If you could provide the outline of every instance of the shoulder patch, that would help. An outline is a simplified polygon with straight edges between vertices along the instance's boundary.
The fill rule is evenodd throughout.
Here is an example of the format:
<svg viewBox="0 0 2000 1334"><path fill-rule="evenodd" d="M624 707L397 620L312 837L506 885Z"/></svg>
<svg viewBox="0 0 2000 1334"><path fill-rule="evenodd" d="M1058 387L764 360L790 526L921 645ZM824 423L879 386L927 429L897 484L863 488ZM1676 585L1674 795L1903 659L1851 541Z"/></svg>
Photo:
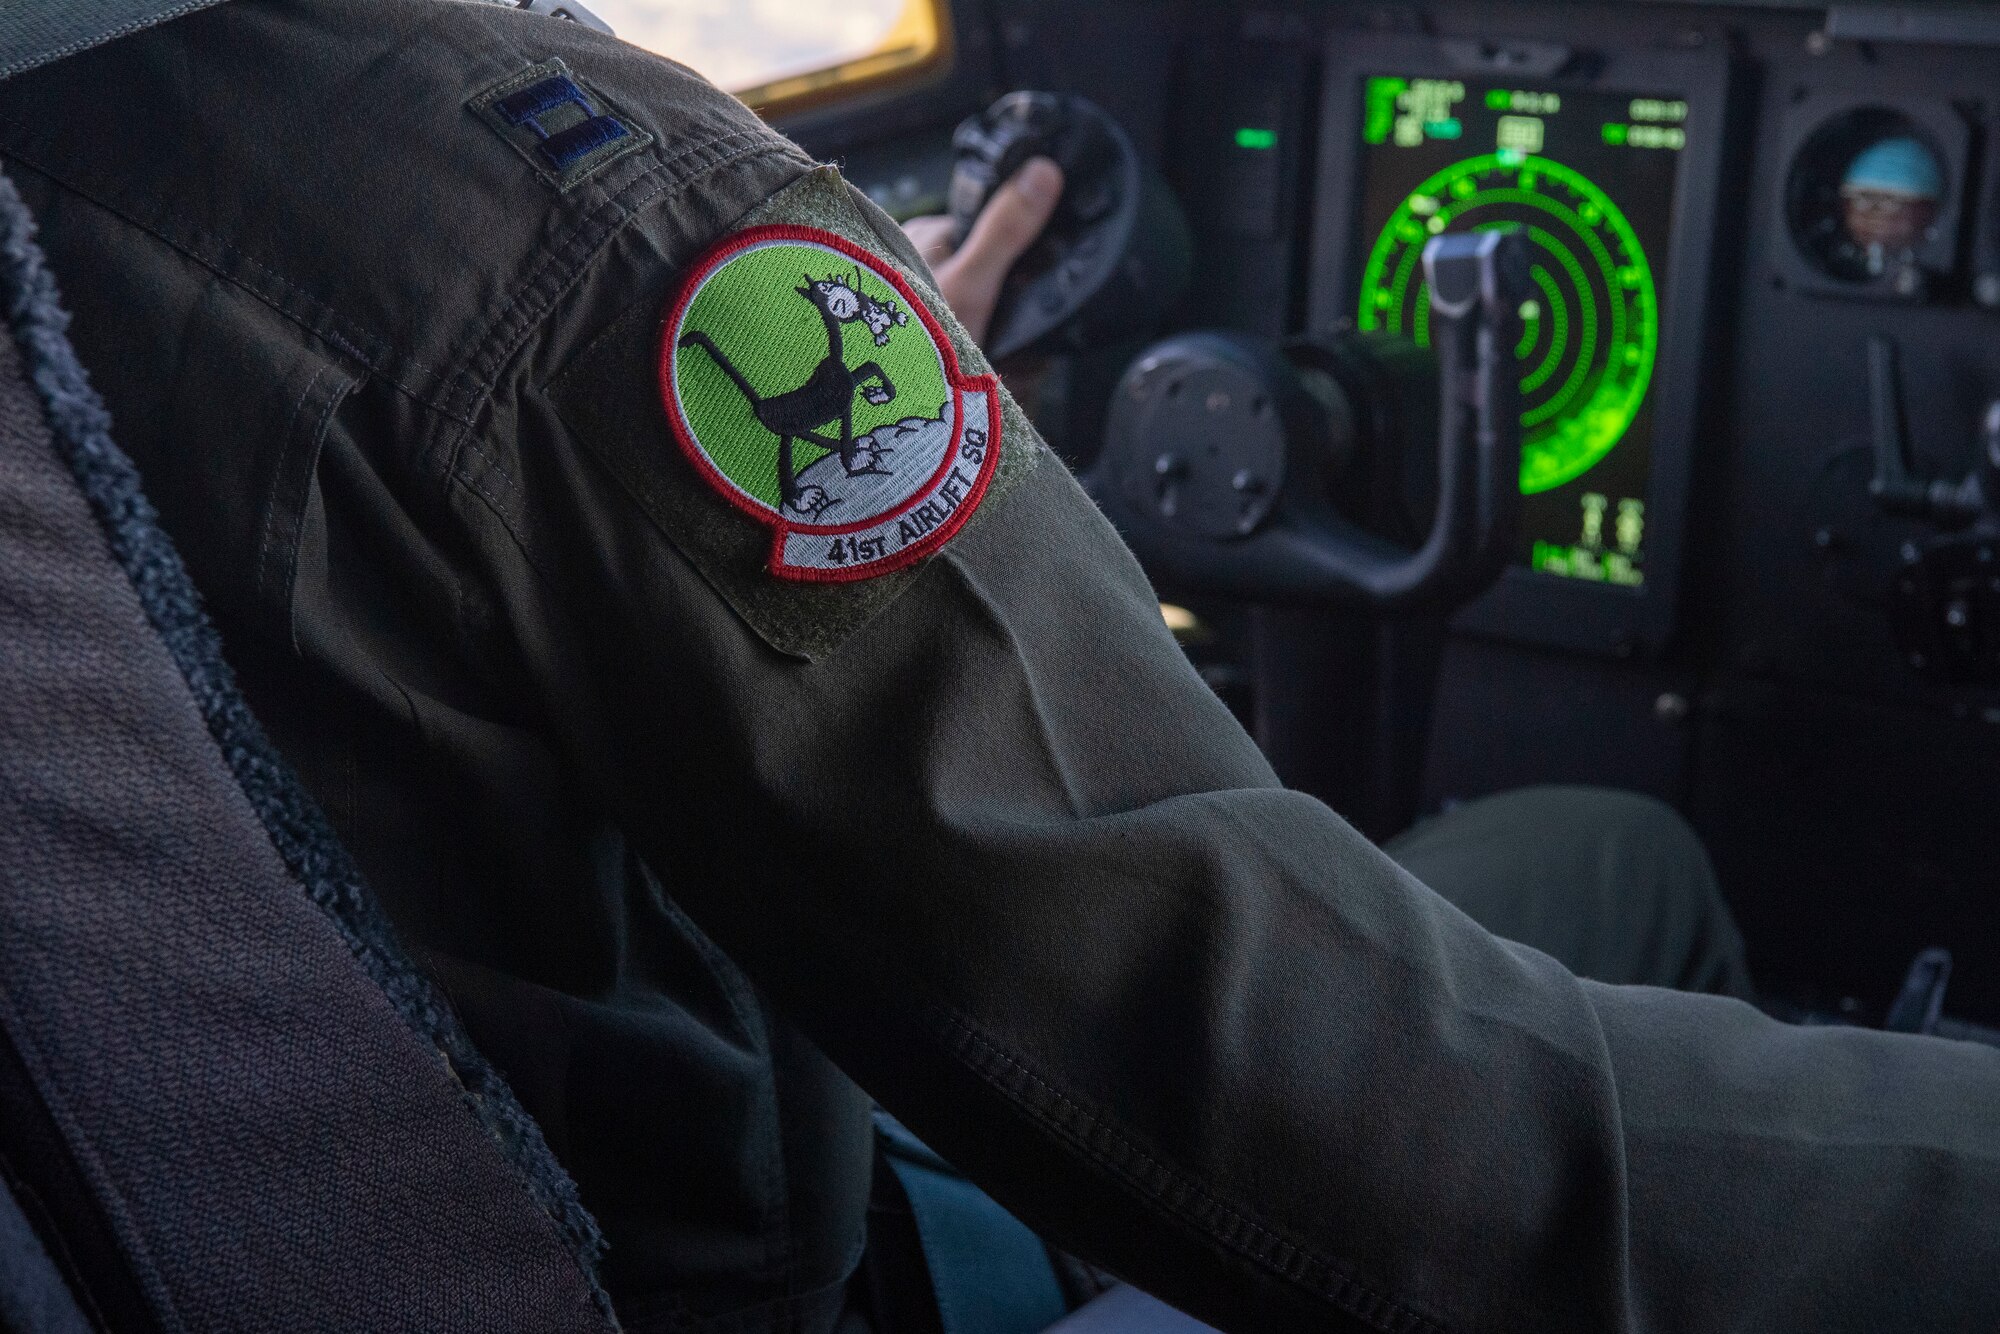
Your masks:
<svg viewBox="0 0 2000 1334"><path fill-rule="evenodd" d="M990 521L1000 500L1040 466L1046 448L943 301L901 229L828 166L808 171L739 220L738 228L636 298L548 382L549 395L576 442L597 459L750 629L780 654L822 660L911 585L964 527ZM787 508L779 467L780 439L752 405L806 386L833 349L820 301L835 309L840 360L825 371L846 383L850 472L841 459L842 424L835 412L816 422L764 414L791 433L792 498L805 508ZM862 313L843 321L847 298L814 289L818 302L798 290L843 279ZM861 377L871 361L889 383Z"/></svg>
<svg viewBox="0 0 2000 1334"><path fill-rule="evenodd" d="M686 459L728 503L772 531L767 570L777 578L842 583L904 568L942 545L969 519L989 485L997 462L1000 408L996 376L964 374L948 335L920 297L892 266L839 235L811 226L776 224L748 228L722 240L695 264L669 305L663 326L659 371L664 408Z"/></svg>

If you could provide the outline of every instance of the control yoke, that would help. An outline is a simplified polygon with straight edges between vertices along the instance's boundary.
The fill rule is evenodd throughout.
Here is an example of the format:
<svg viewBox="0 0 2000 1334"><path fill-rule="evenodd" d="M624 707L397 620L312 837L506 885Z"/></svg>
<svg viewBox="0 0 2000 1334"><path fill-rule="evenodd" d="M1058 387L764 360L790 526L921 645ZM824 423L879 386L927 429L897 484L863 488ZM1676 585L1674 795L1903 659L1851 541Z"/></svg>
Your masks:
<svg viewBox="0 0 2000 1334"><path fill-rule="evenodd" d="M1514 350L1520 336L1519 311L1529 292L1525 241L1509 230L1438 236L1422 255L1430 296L1429 336L1441 372L1436 505L1425 541L1410 550L1367 532L1335 510L1332 485L1354 449L1358 405L1304 344L1278 348L1242 335L1212 331L1175 335L1143 351L1123 377L1112 405L1104 456L1086 483L1154 570L1180 587L1263 602L1339 606L1388 613L1448 610L1488 587L1507 565L1518 532L1521 456L1520 390Z"/></svg>

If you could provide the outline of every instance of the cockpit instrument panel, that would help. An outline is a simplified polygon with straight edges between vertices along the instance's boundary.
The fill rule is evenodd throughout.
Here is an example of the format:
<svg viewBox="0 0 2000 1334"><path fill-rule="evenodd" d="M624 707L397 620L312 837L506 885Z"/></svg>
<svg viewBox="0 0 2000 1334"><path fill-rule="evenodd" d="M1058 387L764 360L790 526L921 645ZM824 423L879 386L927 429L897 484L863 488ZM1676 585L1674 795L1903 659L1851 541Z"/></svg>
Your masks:
<svg viewBox="0 0 2000 1334"><path fill-rule="evenodd" d="M1518 359L1524 400L1521 484L1525 507L1518 558L1536 571L1632 588L1644 586L1645 502L1650 472L1653 374L1658 357L1668 233L1688 106L1681 97L1525 88L1505 83L1379 75L1365 80L1360 236L1372 237L1363 260L1356 321L1360 330L1385 330L1427 345L1429 304L1418 261L1430 236L1453 231L1515 229L1529 242L1534 295L1522 305Z"/></svg>
<svg viewBox="0 0 2000 1334"><path fill-rule="evenodd" d="M1700 360L1697 346L1721 111L1720 66L1651 52L1622 59L1540 46L1515 59L1458 50L1448 43L1391 38L1343 44L1333 59L1323 111L1323 173L1314 317L1427 344L1427 301L1419 260L1425 241L1446 232L1506 228L1520 231L1531 246L1533 293L1523 305L1518 355L1523 395L1522 519L1515 572L1464 615L1472 627L1534 642L1618 652L1660 642L1668 631L1693 426L1690 390Z"/></svg>

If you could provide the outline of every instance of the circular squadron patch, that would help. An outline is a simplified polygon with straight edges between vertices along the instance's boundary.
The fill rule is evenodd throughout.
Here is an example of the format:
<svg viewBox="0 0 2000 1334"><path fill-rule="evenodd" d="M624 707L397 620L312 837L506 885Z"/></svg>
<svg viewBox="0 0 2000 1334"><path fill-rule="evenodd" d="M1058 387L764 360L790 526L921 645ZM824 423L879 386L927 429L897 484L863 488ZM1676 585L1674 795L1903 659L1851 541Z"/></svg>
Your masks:
<svg viewBox="0 0 2000 1334"><path fill-rule="evenodd" d="M999 406L995 376L965 376L943 328L893 267L840 237L808 226L758 226L728 237L700 259L668 309L659 361L664 404L676 437L695 468L724 498L774 533L768 569L782 578L810 581L854 581L900 568L935 550L961 527L984 494L998 458Z"/></svg>

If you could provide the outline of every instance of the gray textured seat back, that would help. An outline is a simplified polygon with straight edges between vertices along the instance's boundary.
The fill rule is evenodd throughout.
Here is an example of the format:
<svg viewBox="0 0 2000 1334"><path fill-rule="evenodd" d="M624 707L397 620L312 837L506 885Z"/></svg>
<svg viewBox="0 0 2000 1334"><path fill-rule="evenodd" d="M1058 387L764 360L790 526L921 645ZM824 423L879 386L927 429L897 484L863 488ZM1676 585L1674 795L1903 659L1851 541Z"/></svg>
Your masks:
<svg viewBox="0 0 2000 1334"><path fill-rule="evenodd" d="M218 0L7 0L0 7L0 79L19 73L121 36L222 2Z"/></svg>
<svg viewBox="0 0 2000 1334"><path fill-rule="evenodd" d="M0 183L0 647L0 1180L93 1323L116 1330L603 1331L614 1326L592 1276L596 1230L532 1124L399 950L344 854L243 706L185 576L61 334L62 319L17 194ZM54 1314L34 1328L65 1330Z"/></svg>
<svg viewBox="0 0 2000 1334"><path fill-rule="evenodd" d="M30 1332L34 1334L93 1334L91 1324L10 1187L0 1181L0 1330Z"/></svg>

